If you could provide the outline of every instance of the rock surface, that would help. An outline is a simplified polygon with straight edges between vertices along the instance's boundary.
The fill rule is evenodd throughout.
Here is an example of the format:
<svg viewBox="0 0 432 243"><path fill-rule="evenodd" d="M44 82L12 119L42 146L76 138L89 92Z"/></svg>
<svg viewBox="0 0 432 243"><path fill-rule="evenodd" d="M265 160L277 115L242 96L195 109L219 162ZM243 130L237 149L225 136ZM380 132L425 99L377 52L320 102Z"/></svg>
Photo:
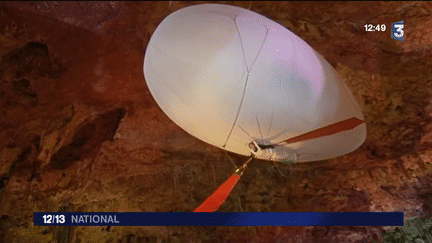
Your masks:
<svg viewBox="0 0 432 243"><path fill-rule="evenodd" d="M145 84L142 69L145 48L156 27L169 13L196 2L1 2L0 10L0 238L7 242L162 242L327 242L382 241L384 233L392 227L61 227L36 227L32 225L33 211L95 211L142 212L191 211L217 188L235 170L230 160L239 165L245 158L224 152L200 141L181 130L156 105ZM250 9L277 21L301 37L326 58L335 67L352 90L363 109L368 129L367 141L355 152L338 158L322 162L275 166L271 163L257 160L251 165L220 211L295 211L404 211L407 219L430 213L432 205L432 67L432 4L427 2L249 2L226 2ZM405 40L401 42L390 39L390 23L405 20ZM386 24L385 32L365 32L364 24Z"/></svg>

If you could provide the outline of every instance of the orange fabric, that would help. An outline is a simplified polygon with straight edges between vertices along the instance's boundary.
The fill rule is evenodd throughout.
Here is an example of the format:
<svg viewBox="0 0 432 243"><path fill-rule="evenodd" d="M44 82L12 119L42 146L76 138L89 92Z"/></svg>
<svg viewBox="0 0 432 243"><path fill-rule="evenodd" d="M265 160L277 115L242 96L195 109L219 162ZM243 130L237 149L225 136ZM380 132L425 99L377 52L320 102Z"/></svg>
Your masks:
<svg viewBox="0 0 432 243"><path fill-rule="evenodd" d="M278 144L283 143L293 143L312 139L330 135L352 129L364 123L365 122L357 118L354 117L337 123L332 124L322 128L317 129L307 133L294 137L278 143Z"/></svg>
<svg viewBox="0 0 432 243"><path fill-rule="evenodd" d="M218 209L224 202L236 184L240 178L241 177L237 174L235 173L227 180L209 197L199 206L192 212L214 212L218 210Z"/></svg>

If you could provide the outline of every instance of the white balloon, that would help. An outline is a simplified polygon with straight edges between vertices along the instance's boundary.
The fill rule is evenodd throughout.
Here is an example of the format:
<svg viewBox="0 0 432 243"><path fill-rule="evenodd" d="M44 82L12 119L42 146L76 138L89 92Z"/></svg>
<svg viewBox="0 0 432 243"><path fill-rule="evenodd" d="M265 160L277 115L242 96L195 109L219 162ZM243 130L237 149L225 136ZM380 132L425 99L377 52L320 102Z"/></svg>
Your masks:
<svg viewBox="0 0 432 243"><path fill-rule="evenodd" d="M144 63L144 75L149 89L160 108L179 126L192 135L214 146L242 155L249 155L253 153L256 157L267 160L304 162L328 159L352 152L364 142L366 135L366 127L361 109L349 89L329 63L306 43L281 25L263 16L248 10L233 6L217 4L202 4L181 9L169 15L157 28L151 38L146 51Z"/></svg>

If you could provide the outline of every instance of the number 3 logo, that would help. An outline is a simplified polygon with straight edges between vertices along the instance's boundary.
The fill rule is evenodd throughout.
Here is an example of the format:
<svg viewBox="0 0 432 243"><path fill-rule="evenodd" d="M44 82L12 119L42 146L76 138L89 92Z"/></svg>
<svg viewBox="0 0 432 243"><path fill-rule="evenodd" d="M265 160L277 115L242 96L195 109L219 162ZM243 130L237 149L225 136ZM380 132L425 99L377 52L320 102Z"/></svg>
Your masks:
<svg viewBox="0 0 432 243"><path fill-rule="evenodd" d="M404 36L404 32L403 29L404 25L400 24L396 24L395 26L396 30L396 32L400 32L399 33L395 33L393 34L397 37L402 37Z"/></svg>
<svg viewBox="0 0 432 243"><path fill-rule="evenodd" d="M404 21L401 21L397 22L391 23L391 38L396 40L403 41L404 39Z"/></svg>

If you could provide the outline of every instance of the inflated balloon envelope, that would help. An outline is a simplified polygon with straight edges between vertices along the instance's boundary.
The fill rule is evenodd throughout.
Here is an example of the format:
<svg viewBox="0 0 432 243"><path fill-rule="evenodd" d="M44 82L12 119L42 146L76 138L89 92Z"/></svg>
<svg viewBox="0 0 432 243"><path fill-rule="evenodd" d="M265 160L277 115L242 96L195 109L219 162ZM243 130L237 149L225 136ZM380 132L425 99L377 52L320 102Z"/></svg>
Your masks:
<svg viewBox="0 0 432 243"><path fill-rule="evenodd" d="M251 156L243 165L193 212L214 212L220 207L240 178L248 163L255 157L262 159L283 162L302 162L322 160L339 156L353 151L364 142L366 135L366 127L361 109L349 89L329 63L306 43L281 25L263 16L248 10L233 6L217 4L202 4L181 9L169 15L157 28L151 38L146 51L144 63L144 75L149 89L161 109L178 125L192 135L210 144L238 154Z"/></svg>
<svg viewBox="0 0 432 243"><path fill-rule="evenodd" d="M233 6L217 4L204 4L183 8L169 15L157 28L151 38L146 51L144 63L144 74L149 89L160 108L178 125L187 132L203 141L223 149L242 155L251 155L264 160L302 162L322 160L339 156L353 151L364 142L366 135L366 127L361 109L349 89L331 65L305 42L281 25L263 16L248 10Z"/></svg>

